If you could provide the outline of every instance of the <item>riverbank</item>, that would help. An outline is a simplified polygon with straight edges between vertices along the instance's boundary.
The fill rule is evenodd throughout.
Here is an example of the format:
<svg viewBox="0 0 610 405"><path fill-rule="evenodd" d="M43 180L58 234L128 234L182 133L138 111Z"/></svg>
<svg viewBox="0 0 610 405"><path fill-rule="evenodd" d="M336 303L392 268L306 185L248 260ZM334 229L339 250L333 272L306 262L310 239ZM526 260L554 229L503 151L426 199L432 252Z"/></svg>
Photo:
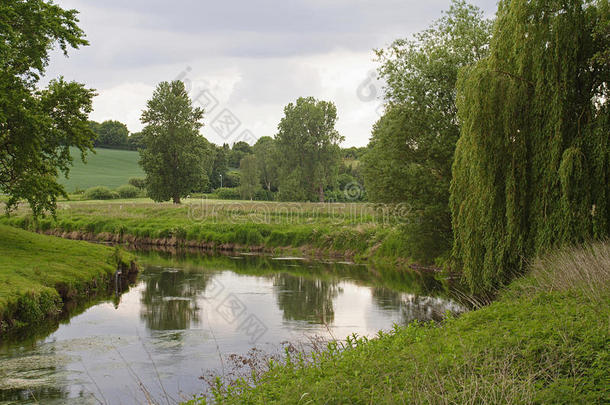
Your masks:
<svg viewBox="0 0 610 405"><path fill-rule="evenodd" d="M275 253L295 253L318 257L339 256L362 262L367 261L378 261L390 264L408 263L408 253L399 228L408 218L408 210L398 207L353 203L348 204L255 202L214 200L187 200L181 205L153 203L146 199L129 200L65 202L59 204L56 219L46 218L34 222L27 208L20 209L10 217L0 219L1 223L29 230L72 239L132 244L145 246L184 247L225 251L253 251Z"/></svg>
<svg viewBox="0 0 610 405"><path fill-rule="evenodd" d="M112 288L112 281L117 268L122 268L124 277L137 271L133 256L110 247L84 242L70 241L29 232L0 224L0 336L9 330L13 330L38 323L45 319L52 318L60 313L66 302L78 300Z"/></svg>
<svg viewBox="0 0 610 405"><path fill-rule="evenodd" d="M351 403L355 404L386 403L610 403L610 355L607 350L610 343L610 244L606 243L582 249L564 250L534 262L528 275L517 280L499 294L499 299L489 306L437 324L412 324L370 341L363 339L353 341L343 350L330 349L314 356L313 363L305 364L301 358L292 357L286 364L273 366L256 381L254 387L245 382L217 391L217 403L232 404ZM206 403L203 399L189 403Z"/></svg>

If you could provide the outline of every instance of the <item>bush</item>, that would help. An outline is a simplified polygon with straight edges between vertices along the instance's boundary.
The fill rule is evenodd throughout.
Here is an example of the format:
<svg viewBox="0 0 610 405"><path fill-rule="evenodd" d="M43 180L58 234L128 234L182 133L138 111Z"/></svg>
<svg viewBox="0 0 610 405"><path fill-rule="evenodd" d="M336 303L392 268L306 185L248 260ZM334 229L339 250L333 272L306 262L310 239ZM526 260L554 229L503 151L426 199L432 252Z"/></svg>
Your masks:
<svg viewBox="0 0 610 405"><path fill-rule="evenodd" d="M136 177L129 178L128 183L128 184L141 190L144 190L146 186L146 179L144 178Z"/></svg>
<svg viewBox="0 0 610 405"><path fill-rule="evenodd" d="M236 188L220 188L215 191L215 193L219 199L236 200L240 199L240 194L238 189Z"/></svg>
<svg viewBox="0 0 610 405"><path fill-rule="evenodd" d="M254 196L254 200L261 201L273 201L274 199L274 193L268 190L260 189L259 189L255 192Z"/></svg>
<svg viewBox="0 0 610 405"><path fill-rule="evenodd" d="M92 200L107 200L111 199L118 198L118 193L111 191L108 187L102 186L95 186L97 187L92 187L86 190L84 194L85 199Z"/></svg>
<svg viewBox="0 0 610 405"><path fill-rule="evenodd" d="M116 191L120 197L121 198L135 198L139 196L140 192L140 190L136 187L132 185L122 185L116 189Z"/></svg>

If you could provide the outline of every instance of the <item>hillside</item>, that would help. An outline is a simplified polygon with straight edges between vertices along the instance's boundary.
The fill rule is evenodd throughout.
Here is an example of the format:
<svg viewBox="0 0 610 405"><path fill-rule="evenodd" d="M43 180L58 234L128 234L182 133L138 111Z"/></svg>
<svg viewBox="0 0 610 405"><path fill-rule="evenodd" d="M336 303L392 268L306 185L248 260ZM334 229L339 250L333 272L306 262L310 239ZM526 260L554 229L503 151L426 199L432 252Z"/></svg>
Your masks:
<svg viewBox="0 0 610 405"><path fill-rule="evenodd" d="M144 177L144 174L138 163L139 156L137 151L118 150L97 148L94 155L92 152L87 155L87 163L85 164L80 160L80 156L77 149L72 150L72 155L74 159L74 165L71 170L68 179L64 178L60 180L65 187L68 192L74 192L77 188L84 189L98 185L105 186L113 189L121 185L126 184L130 177Z"/></svg>

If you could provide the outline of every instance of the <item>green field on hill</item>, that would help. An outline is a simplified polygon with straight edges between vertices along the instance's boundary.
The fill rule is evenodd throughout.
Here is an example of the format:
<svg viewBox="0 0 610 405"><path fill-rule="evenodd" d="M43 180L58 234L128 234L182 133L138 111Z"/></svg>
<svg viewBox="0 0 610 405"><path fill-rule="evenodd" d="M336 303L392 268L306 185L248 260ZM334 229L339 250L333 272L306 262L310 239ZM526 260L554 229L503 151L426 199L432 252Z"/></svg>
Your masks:
<svg viewBox="0 0 610 405"><path fill-rule="evenodd" d="M138 163L139 155L137 151L118 150L97 148L94 153L87 153L86 164L81 161L78 149L70 150L74 159L74 165L70 171L69 178L63 178L59 181L65 186L67 192L73 192L78 189L85 190L88 188L99 185L108 187L112 189L127 183L130 177L144 177L144 173Z"/></svg>

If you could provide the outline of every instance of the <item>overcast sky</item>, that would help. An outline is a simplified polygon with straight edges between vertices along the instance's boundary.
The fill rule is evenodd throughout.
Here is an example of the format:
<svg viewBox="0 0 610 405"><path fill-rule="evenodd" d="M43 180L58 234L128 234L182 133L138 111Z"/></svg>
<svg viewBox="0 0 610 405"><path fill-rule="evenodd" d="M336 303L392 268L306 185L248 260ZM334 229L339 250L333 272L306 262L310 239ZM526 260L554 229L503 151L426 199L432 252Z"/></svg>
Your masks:
<svg viewBox="0 0 610 405"><path fill-rule="evenodd" d="M62 74L66 79L79 81L98 91L91 118L97 121L115 119L124 122L133 133L141 129L140 114L158 82L182 78L189 87L196 104L206 107L203 135L216 144L244 139L251 143L260 136L274 136L285 105L301 96L310 96L335 102L338 109L337 129L347 139L342 146L363 146L368 143L371 127L378 117L381 88L366 80L376 67L372 49L386 46L394 39L408 36L426 27L450 6L450 0L294 0L204 1L184 0L162 1L140 0L56 0L61 7L80 10L80 25L84 30L91 45L69 52L69 59L55 54L47 72L48 79ZM496 0L471 0L491 17L496 12Z"/></svg>

